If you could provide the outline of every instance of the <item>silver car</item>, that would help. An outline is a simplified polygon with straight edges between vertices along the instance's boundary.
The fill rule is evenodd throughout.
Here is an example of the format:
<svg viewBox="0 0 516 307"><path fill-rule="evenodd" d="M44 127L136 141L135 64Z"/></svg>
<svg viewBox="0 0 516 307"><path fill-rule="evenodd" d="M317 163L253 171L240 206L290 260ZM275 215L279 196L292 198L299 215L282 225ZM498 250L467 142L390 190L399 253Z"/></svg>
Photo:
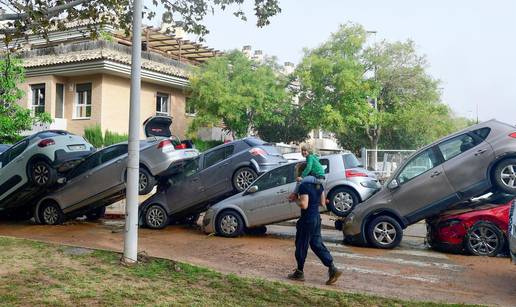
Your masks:
<svg viewBox="0 0 516 307"><path fill-rule="evenodd" d="M456 203L496 190L510 194L516 195L516 127L495 120L491 120L471 127L441 139L419 150L406 160L386 183L382 190L354 209L346 218L343 229L346 241L359 244L370 244L379 248L393 248L401 242L404 228L423 219L437 215Z"/></svg>
<svg viewBox="0 0 516 307"><path fill-rule="evenodd" d="M83 158L95 151L94 147L81 137L64 131L49 130L36 133L23 139L0 154L0 211L15 209L31 205L32 201L48 188L56 183L61 175L74 166L81 162Z"/></svg>
<svg viewBox="0 0 516 307"><path fill-rule="evenodd" d="M296 166L299 162L279 167L266 173L260 177L245 191L222 201L213 206L206 212L203 222L203 231L210 233L215 232L220 235L230 237L238 236L243 233L244 229L263 229L264 225L275 223L286 220L299 218L301 212L295 202L290 202L287 197L295 190ZM346 169L346 163L353 162L347 166L359 166L358 162L352 154L337 154L321 157L320 162L325 166L326 178L325 189L330 197L330 204L334 201L339 208L353 208L352 199L359 200L365 200L377 191L381 187L375 177L362 175L350 176L350 170L358 174L359 170L355 168Z"/></svg>
<svg viewBox="0 0 516 307"><path fill-rule="evenodd" d="M509 246L509 250L511 258L513 263L516 264L516 202L512 205L509 219L510 217L509 224L509 230L507 236L508 236Z"/></svg>

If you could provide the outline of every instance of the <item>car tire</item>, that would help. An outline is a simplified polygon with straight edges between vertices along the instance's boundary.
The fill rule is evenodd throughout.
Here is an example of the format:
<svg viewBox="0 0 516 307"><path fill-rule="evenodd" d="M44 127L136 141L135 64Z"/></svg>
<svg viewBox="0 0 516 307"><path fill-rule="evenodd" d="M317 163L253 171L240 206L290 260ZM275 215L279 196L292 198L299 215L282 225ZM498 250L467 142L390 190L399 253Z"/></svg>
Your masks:
<svg viewBox="0 0 516 307"><path fill-rule="evenodd" d="M155 229L162 229L166 227L169 223L169 218L168 214L164 208L160 205L155 204L150 206L149 206L147 210L145 212L145 219L144 217L145 224L148 228Z"/></svg>
<svg viewBox="0 0 516 307"><path fill-rule="evenodd" d="M58 225L63 223L65 219L64 214L59 206L54 202L44 202L39 208L37 212L38 216L36 219L38 221L42 224L51 225Z"/></svg>
<svg viewBox="0 0 516 307"><path fill-rule="evenodd" d="M393 218L389 216L383 215L375 218L368 224L367 229L367 238L369 243L373 246L377 248L386 249L391 249L399 245L402 239L403 235L403 231L399 223Z"/></svg>
<svg viewBox="0 0 516 307"><path fill-rule="evenodd" d="M86 214L86 219L89 221L95 221L100 219L104 217L106 210L106 208L107 207L104 206L94 209Z"/></svg>
<svg viewBox="0 0 516 307"><path fill-rule="evenodd" d="M267 231L267 227L265 226L257 226L259 227L248 228L245 232L251 235L265 235Z"/></svg>
<svg viewBox="0 0 516 307"><path fill-rule="evenodd" d="M239 236L243 233L245 225L243 220L240 214L233 210L227 210L218 214L216 222L216 233L221 236L226 237L235 237Z"/></svg>
<svg viewBox="0 0 516 307"><path fill-rule="evenodd" d="M329 201L327 207L329 211L336 215L340 217L346 217L354 208L358 204L359 200L357 195L352 189L344 187L338 187L331 192L328 197Z"/></svg>
<svg viewBox="0 0 516 307"><path fill-rule="evenodd" d="M156 180L148 170L142 167L140 167L139 172L139 195L145 195L151 192L154 187L156 183Z"/></svg>
<svg viewBox="0 0 516 307"><path fill-rule="evenodd" d="M501 252L505 245L505 239L503 234L497 226L489 222L482 221L478 222L470 228L464 240L465 248L470 254L478 256L484 256L495 257Z"/></svg>
<svg viewBox="0 0 516 307"><path fill-rule="evenodd" d="M257 174L252 168L248 167L243 167L241 168L240 168L234 173L232 181L234 190L238 192L241 192L248 188L254 180L258 177Z"/></svg>
<svg viewBox="0 0 516 307"><path fill-rule="evenodd" d="M496 166L495 171L494 177L497 188L509 194L516 195L516 159L507 159L502 161Z"/></svg>
<svg viewBox="0 0 516 307"><path fill-rule="evenodd" d="M47 187L52 185L56 182L57 178L57 171L51 167L49 163L39 160L41 161L36 161L30 164L29 173L31 181L35 186L40 187Z"/></svg>

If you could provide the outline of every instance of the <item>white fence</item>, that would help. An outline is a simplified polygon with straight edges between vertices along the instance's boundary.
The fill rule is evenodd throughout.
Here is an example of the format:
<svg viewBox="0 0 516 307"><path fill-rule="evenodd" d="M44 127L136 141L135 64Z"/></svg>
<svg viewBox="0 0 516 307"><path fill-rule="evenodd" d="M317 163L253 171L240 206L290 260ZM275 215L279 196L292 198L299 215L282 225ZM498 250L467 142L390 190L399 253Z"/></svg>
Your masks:
<svg viewBox="0 0 516 307"><path fill-rule="evenodd" d="M407 158L416 151L414 150L381 150L369 149L363 148L361 152L363 165L369 170L373 171L377 174L380 181L383 181L390 177L403 162Z"/></svg>

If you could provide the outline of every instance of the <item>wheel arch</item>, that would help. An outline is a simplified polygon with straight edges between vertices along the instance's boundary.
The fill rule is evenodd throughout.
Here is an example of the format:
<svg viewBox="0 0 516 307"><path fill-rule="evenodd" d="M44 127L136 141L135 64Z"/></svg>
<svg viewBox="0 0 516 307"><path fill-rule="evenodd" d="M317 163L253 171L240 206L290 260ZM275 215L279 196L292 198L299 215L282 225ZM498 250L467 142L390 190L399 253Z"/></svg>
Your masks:
<svg viewBox="0 0 516 307"><path fill-rule="evenodd" d="M490 186L494 186L494 181L495 183L494 177L495 173L494 172L497 166L503 161L507 159L516 158L516 152L508 152L501 155L497 156L495 160L491 162L491 163L488 168L487 172L487 176L486 176L490 185Z"/></svg>
<svg viewBox="0 0 516 307"><path fill-rule="evenodd" d="M242 219L244 222L244 228L250 227L249 226L249 222L246 215L244 214L242 209L236 206L232 205L223 208L216 212L213 219L215 227L221 213L228 211L234 211L239 214Z"/></svg>
<svg viewBox="0 0 516 307"><path fill-rule="evenodd" d="M43 154L34 154L28 161L26 167L26 173L29 179L31 175L30 172L31 165L32 166L35 162L42 161L43 161L47 163L52 167L52 160L47 156Z"/></svg>
<svg viewBox="0 0 516 307"><path fill-rule="evenodd" d="M400 225L402 229L404 229L408 226L406 221L397 213L393 210L388 208L382 208L371 212L365 217L363 222L361 226L361 232L364 242L368 242L366 231L367 230L369 225L373 220L375 218L383 215L388 216L396 220Z"/></svg>
<svg viewBox="0 0 516 307"><path fill-rule="evenodd" d="M39 218L39 214L41 206L47 203L53 203L58 205L61 210L63 210L63 209L60 203L54 198L50 197L46 197L42 199L34 206L34 214L33 214L35 219L38 224L42 223L40 219Z"/></svg>
<svg viewBox="0 0 516 307"><path fill-rule="evenodd" d="M362 200L360 195L356 189L350 185L348 184L339 184L335 186L334 186L328 191L327 196L328 198L336 189L341 188L345 188L349 189L354 193L358 200L358 203L360 203L364 200Z"/></svg>

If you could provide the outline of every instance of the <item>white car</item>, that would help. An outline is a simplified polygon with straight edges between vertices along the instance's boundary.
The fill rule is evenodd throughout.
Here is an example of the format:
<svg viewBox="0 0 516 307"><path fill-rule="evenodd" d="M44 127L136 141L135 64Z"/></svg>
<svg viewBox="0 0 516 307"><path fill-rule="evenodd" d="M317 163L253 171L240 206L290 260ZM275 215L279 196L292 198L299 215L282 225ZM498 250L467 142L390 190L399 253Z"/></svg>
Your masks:
<svg viewBox="0 0 516 307"><path fill-rule="evenodd" d="M34 134L23 139L0 154L0 211L14 207L29 205L29 200L37 197L38 193L55 184L58 180L59 174L66 172L82 161L82 159L95 151L94 147L83 138L65 131L49 130Z"/></svg>

